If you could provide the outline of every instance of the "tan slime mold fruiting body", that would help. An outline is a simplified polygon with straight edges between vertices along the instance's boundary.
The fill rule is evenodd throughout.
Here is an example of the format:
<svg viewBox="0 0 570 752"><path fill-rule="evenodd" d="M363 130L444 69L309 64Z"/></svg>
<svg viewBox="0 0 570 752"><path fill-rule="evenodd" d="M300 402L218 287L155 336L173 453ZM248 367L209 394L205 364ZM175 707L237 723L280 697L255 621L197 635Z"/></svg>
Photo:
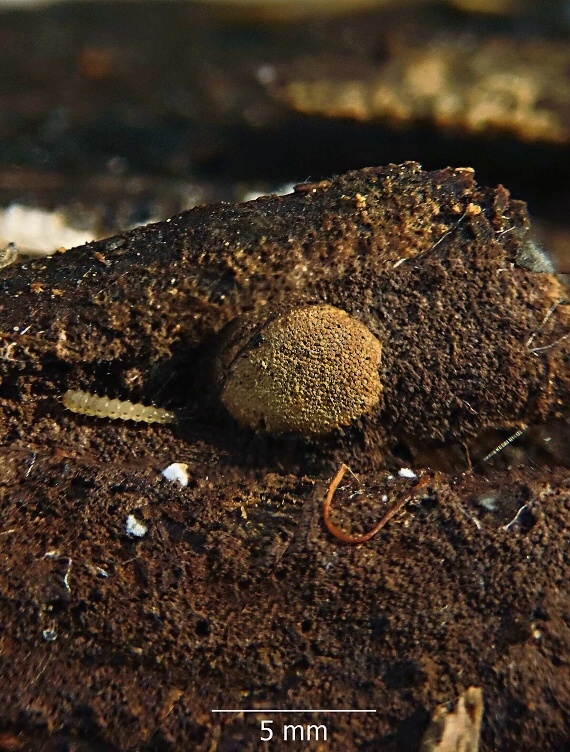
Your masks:
<svg viewBox="0 0 570 752"><path fill-rule="evenodd" d="M170 412L163 409L132 402L102 397L78 390L68 390L63 397L63 404L69 410L76 413L90 416L150 423L172 423L176 417Z"/></svg>
<svg viewBox="0 0 570 752"><path fill-rule="evenodd" d="M379 373L381 345L377 338L360 322L343 311L329 305L304 305L275 311L269 306L241 317L233 324L223 344L217 360L217 382L222 402L235 419L244 426L273 433L296 433L304 435L320 435L349 424L378 405L382 388Z"/></svg>

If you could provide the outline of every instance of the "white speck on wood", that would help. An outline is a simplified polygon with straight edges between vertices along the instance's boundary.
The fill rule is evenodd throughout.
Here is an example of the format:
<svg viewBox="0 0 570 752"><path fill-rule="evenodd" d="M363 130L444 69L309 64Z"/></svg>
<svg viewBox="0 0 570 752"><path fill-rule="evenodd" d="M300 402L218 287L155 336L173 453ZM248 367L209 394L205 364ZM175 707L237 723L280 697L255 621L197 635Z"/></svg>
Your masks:
<svg viewBox="0 0 570 752"><path fill-rule="evenodd" d="M126 534L132 537L136 537L141 538L147 533L148 529L145 525L137 520L133 515L129 515L126 520L125 527Z"/></svg>
<svg viewBox="0 0 570 752"><path fill-rule="evenodd" d="M188 485L189 477L187 471L187 464L183 463L172 463L162 471L162 475L168 480L172 482L177 482L184 487Z"/></svg>

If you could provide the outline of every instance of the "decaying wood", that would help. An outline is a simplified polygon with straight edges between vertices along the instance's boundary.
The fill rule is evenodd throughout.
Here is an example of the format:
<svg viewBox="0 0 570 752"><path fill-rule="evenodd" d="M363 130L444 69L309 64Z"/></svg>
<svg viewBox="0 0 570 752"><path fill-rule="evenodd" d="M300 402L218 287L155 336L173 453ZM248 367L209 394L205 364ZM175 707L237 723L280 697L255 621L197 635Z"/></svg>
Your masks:
<svg viewBox="0 0 570 752"><path fill-rule="evenodd" d="M434 713L430 724L422 741L420 752L478 752L481 726L483 714L483 697L481 687L469 687L458 699L451 709L448 704L439 706Z"/></svg>
<svg viewBox="0 0 570 752"><path fill-rule="evenodd" d="M19 267L5 269L2 274L0 377L2 381L3 433L30 423L29 408L50 394L56 402L69 387L144 403L159 381L161 402L193 412L217 402L207 375L216 351L216 336L222 327L244 311L259 310L268 302L294 304L327 302L361 321L382 342L381 403L362 422L369 441L462 439L489 427L510 428L559 416L567 410L570 378L567 366L569 348L567 293L554 275L530 271L516 263L522 248L530 248L529 227L524 204L511 200L505 188L480 189L469 169L422 172L417 164L363 170L313 185L304 183L290 196L270 197L239 205L200 207L164 222ZM189 360L191 373L184 384L176 382L176 361ZM54 405L51 418L59 421L61 412Z"/></svg>

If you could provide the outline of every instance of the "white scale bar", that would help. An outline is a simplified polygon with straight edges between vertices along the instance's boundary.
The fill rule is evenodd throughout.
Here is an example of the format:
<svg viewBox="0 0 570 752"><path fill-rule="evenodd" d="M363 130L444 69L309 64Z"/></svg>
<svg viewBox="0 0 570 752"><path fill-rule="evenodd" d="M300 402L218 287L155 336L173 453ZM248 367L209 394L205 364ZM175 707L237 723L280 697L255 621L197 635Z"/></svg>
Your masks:
<svg viewBox="0 0 570 752"><path fill-rule="evenodd" d="M376 713L377 709L265 709L212 709L212 713L259 713L263 714L272 713Z"/></svg>

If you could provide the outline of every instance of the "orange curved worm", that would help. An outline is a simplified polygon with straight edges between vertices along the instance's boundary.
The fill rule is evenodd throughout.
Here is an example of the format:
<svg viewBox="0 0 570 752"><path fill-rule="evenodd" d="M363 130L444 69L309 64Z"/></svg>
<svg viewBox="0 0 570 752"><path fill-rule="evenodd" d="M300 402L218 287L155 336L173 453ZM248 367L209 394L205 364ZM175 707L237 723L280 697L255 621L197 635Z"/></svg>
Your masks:
<svg viewBox="0 0 570 752"><path fill-rule="evenodd" d="M410 500L411 496L407 495L398 500L394 505L376 524L373 528L366 533L360 536L352 536L346 533L337 526L330 520L332 500L336 491L346 472L349 468L344 462L330 484L323 506L324 523L330 533L338 539L346 543L353 544L359 544L367 542L393 518L405 505ZM428 475L421 476L413 487L414 491L422 487L430 480Z"/></svg>

